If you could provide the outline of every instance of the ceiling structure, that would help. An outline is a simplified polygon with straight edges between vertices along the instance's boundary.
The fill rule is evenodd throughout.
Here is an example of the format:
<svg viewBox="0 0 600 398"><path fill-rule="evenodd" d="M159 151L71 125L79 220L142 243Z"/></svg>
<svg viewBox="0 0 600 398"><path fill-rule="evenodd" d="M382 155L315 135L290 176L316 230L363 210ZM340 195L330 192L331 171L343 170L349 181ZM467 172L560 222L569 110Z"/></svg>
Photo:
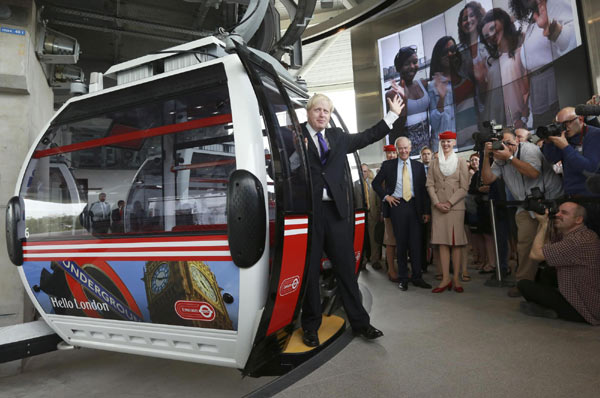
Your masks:
<svg viewBox="0 0 600 398"><path fill-rule="evenodd" d="M80 46L81 51L77 65L82 69L87 80L92 71L104 72L112 65L183 43L235 29L236 32L250 29L249 45L269 53L289 67L292 74L302 76L310 85L327 86L352 83L350 36L348 32L337 33L376 14L403 6L416 0L170 0L99 0L91 1L69 0L36 0L40 20L49 28L75 38ZM56 91L56 105L66 100L65 94ZM321 66L319 60L329 60Z"/></svg>

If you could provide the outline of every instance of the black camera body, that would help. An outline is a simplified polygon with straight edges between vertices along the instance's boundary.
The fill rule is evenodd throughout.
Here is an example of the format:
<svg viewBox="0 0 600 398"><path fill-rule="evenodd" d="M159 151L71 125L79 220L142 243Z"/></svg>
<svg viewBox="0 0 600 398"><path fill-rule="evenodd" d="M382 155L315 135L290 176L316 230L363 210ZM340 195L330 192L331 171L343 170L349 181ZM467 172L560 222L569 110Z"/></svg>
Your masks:
<svg viewBox="0 0 600 398"><path fill-rule="evenodd" d="M558 203L553 200L545 200L544 194L539 187L533 187L529 196L528 194L523 202L523 206L525 210L535 212L541 215L545 214L546 210L548 210L549 217L553 217L558 211Z"/></svg>
<svg viewBox="0 0 600 398"><path fill-rule="evenodd" d="M535 133L539 138L540 139L545 139L552 136L561 136L561 134L564 129L561 123L559 123L553 122L555 123L551 123L546 126L540 126L536 129L536 133Z"/></svg>
<svg viewBox="0 0 600 398"><path fill-rule="evenodd" d="M481 122L485 130L478 132L473 133L472 137L475 143L473 150L477 152L484 150L485 143L492 142L492 148L495 150L500 150L504 148L504 146L501 141L503 137L502 136L502 131L504 127L493 120Z"/></svg>

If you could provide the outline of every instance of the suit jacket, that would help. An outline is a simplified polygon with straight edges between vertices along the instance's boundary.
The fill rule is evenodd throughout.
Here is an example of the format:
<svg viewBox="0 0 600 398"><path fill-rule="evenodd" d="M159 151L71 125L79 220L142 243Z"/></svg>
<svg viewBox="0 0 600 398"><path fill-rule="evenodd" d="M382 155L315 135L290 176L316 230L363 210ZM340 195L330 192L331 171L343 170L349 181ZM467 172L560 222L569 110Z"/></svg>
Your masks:
<svg viewBox="0 0 600 398"><path fill-rule="evenodd" d="M463 160L459 158L457 168L455 172L449 176L444 176L440 169L438 159L433 159L430 166L426 184L431 200L432 205L442 202L449 201L452 205L451 210L466 210L464 199L468 191L470 179L467 163Z"/></svg>
<svg viewBox="0 0 600 398"><path fill-rule="evenodd" d="M381 200L373 188L372 183L373 179L369 179L368 181L363 180L363 183L367 186L369 197L369 206L368 213L370 218L376 221L380 220L382 208L382 202Z"/></svg>
<svg viewBox="0 0 600 398"><path fill-rule="evenodd" d="M124 232L124 226L120 211L120 210L121 209L117 208L111 211L111 222L112 220L111 228L112 232Z"/></svg>
<svg viewBox="0 0 600 398"><path fill-rule="evenodd" d="M332 198L335 203L340 218L346 218L350 216L353 207L352 184L348 180L346 171L347 159L347 154L352 153L382 139L389 133L390 127L382 120L374 126L360 133L350 135L339 128L325 128L325 136L329 144L330 151L325 165L321 164L319 152L306 128L306 123L302 124L302 131L308 142L308 159L311 177L314 204L322 202L323 189L327 183Z"/></svg>
<svg viewBox="0 0 600 398"><path fill-rule="evenodd" d="M415 160L411 160L412 178L415 202L417 213L420 219L423 215L431 213L430 206L430 200L425 187L426 177L423 164ZM372 183L373 188L382 200L387 195L392 195L396 187L397 179L398 158L384 161L379 172ZM384 217L389 217L390 205L384 201L383 204L383 211Z"/></svg>

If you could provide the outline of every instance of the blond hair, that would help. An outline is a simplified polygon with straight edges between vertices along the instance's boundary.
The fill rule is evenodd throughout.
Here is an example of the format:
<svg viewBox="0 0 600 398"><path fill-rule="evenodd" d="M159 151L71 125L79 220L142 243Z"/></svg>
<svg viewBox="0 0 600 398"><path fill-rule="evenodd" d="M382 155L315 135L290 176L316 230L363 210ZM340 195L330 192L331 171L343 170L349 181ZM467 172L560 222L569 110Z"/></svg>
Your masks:
<svg viewBox="0 0 600 398"><path fill-rule="evenodd" d="M330 108L330 112L334 112L334 106L332 101L330 98L323 94L316 93L311 97L307 103L306 108L308 110L312 109L315 103L319 101L323 101L327 102Z"/></svg>

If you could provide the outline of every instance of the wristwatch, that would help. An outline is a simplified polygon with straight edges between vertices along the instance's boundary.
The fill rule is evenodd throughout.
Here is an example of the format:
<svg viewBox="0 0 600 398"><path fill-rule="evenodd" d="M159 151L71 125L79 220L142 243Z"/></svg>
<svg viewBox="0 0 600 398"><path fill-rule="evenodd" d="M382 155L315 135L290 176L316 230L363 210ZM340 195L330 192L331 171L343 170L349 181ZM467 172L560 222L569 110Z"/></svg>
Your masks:
<svg viewBox="0 0 600 398"><path fill-rule="evenodd" d="M507 160L507 162L511 162L513 160L514 156L515 155L511 155Z"/></svg>

